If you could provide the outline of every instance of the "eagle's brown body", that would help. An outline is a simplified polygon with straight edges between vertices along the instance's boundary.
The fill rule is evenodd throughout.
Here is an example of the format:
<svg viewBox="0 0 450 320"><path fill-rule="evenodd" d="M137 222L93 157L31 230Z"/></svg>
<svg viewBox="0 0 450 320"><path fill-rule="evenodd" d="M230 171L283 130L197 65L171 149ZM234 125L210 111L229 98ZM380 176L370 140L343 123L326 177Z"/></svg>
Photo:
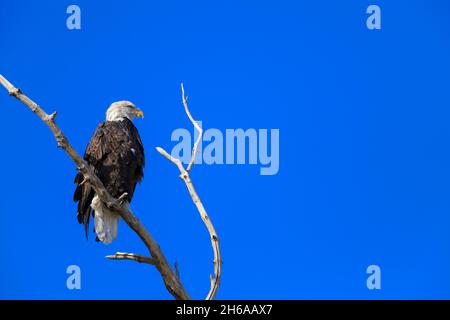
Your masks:
<svg viewBox="0 0 450 320"><path fill-rule="evenodd" d="M131 202L135 189L136 185L143 177L143 170L145 162L144 149L138 132L131 120L125 118L118 121L104 121L97 128L87 147L84 158L112 196L116 198L120 197L123 193L128 193L127 201ZM95 214L91 204L96 194L88 182L80 186L84 176L79 172L74 180L77 185L74 195L74 201L78 203L78 210L77 214L78 222L84 224L86 235L88 235L88 231L90 216Z"/></svg>

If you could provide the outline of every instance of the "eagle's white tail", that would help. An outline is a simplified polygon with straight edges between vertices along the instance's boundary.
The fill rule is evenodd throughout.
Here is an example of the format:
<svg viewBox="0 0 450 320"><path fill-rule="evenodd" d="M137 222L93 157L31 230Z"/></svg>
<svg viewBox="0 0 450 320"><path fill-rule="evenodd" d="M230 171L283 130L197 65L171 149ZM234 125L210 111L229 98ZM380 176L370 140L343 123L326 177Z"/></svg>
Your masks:
<svg viewBox="0 0 450 320"><path fill-rule="evenodd" d="M94 216L95 231L99 240L105 244L109 244L117 238L118 228L118 220L119 216L115 213L108 209L102 202L96 194L91 203L91 208L95 211Z"/></svg>

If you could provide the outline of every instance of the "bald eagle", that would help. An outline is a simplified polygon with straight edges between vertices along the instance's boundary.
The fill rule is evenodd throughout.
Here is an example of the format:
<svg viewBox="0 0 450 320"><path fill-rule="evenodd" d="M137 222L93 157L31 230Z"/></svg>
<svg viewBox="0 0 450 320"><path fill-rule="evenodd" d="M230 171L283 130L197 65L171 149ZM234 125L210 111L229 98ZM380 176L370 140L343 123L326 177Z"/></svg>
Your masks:
<svg viewBox="0 0 450 320"><path fill-rule="evenodd" d="M110 194L116 199L125 193L128 194L123 205L129 206L135 190L136 184L142 180L145 161L143 145L137 129L132 122L135 117L143 117L143 112L137 108L130 101L121 101L111 104L106 113L106 121L99 124L85 151L84 159L89 164ZM88 232L90 216L94 216L94 230L96 234L96 240L108 244L117 238L118 222L118 214L109 210L101 201L88 181L82 184L84 178L82 173L78 173L75 178L76 189L73 200L78 203L77 218L79 223L84 225L86 236L88 238Z"/></svg>

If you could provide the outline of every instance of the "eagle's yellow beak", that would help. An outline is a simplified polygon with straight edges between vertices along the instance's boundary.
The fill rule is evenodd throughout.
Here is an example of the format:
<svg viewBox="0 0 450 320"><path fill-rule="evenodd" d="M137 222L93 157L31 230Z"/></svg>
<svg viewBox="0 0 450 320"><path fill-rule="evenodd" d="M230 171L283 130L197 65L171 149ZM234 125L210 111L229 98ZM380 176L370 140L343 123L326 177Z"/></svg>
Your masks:
<svg viewBox="0 0 450 320"><path fill-rule="evenodd" d="M144 114L142 110L137 109L135 112L136 117L139 117L144 118Z"/></svg>

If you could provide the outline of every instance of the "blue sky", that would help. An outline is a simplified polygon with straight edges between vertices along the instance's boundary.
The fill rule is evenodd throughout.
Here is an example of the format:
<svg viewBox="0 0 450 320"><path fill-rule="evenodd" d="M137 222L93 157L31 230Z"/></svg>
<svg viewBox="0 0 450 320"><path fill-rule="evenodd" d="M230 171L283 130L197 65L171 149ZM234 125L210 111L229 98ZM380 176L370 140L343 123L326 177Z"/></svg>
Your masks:
<svg viewBox="0 0 450 320"><path fill-rule="evenodd" d="M132 208L156 239L172 264L178 261L184 285L193 298L204 298L209 288L209 275L212 271L212 253L207 232L174 166L153 150L159 145L171 150L171 133L177 128L191 128L180 103L180 81L185 82L193 115L207 127L224 131L229 128L280 129L280 170L276 176L260 176L258 165L200 165L193 168L192 178L221 238L224 264L218 299L337 299L450 298L450 163L449 140L450 8L447 1L228 1L224 4L211 1L47 1L2 0L0 6L0 71L49 112L58 110L57 122L81 154L110 102L129 99L145 111L146 119L135 121L147 151L146 177L135 193ZM27 108L1 90L0 107L3 120L0 126L2 182L0 186L0 299L171 299L154 267L126 261L108 261L103 256L119 251L147 253L135 234L121 222L118 240L108 247L84 238L83 229L76 221L76 207L72 200L75 167L66 154L57 147L48 129ZM366 9L372 3L382 7L382 29L373 31L366 29ZM66 8L73 3L81 7L81 30L66 29ZM81 290L66 289L66 267L74 264L81 267ZM381 267L381 290L366 289L366 267L375 264Z"/></svg>

